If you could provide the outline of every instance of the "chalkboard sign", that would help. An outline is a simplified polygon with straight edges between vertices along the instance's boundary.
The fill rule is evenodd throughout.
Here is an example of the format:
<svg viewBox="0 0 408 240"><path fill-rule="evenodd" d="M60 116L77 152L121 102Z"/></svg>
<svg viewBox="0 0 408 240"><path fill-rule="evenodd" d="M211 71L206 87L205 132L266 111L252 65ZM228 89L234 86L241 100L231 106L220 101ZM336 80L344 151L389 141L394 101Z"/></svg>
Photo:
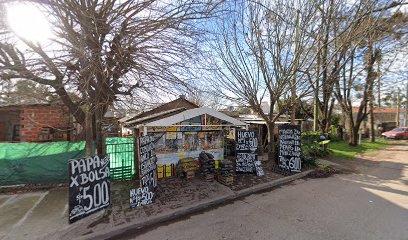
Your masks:
<svg viewBox="0 0 408 240"><path fill-rule="evenodd" d="M140 165L139 167L140 171L140 184L141 188L147 187L151 187L156 188L157 186L157 160L155 152L154 144L154 138L151 134L140 138L139 143L139 153L140 161L139 159Z"/></svg>
<svg viewBox="0 0 408 240"><path fill-rule="evenodd" d="M236 172L251 173L255 172L255 167L254 163L258 160L257 147L258 149L258 133L255 131L251 131L237 130L236 137L237 137L236 144L236 155L237 153L236 162Z"/></svg>
<svg viewBox="0 0 408 240"><path fill-rule="evenodd" d="M258 160L254 162L254 164L256 171L257 176L264 176L264 172L263 170L261 161Z"/></svg>
<svg viewBox="0 0 408 240"><path fill-rule="evenodd" d="M153 204L154 194L154 189L151 187L145 187L143 188L131 189L130 192L130 207L133 208L151 204L152 202Z"/></svg>
<svg viewBox="0 0 408 240"><path fill-rule="evenodd" d="M69 223L72 223L89 215L110 205L110 182L109 178L110 174L109 167L109 157L106 155L98 155L100 156L95 156L78 159L73 159L68 161L69 183Z"/></svg>
<svg viewBox="0 0 408 240"><path fill-rule="evenodd" d="M279 161L278 166L283 170L293 172L301 172L301 130L299 125L280 125L279 128Z"/></svg>

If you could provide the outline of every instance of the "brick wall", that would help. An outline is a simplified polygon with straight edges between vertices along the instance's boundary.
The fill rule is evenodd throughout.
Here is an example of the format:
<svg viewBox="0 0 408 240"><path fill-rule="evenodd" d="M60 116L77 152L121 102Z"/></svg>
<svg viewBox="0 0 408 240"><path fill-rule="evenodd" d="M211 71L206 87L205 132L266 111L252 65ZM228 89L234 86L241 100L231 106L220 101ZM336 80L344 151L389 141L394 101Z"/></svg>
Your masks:
<svg viewBox="0 0 408 240"><path fill-rule="evenodd" d="M30 105L21 107L20 122L21 126L20 137L21 141L27 142L40 141L40 135L42 128L48 128L50 127L60 129L65 129L71 126L69 115L67 111L61 106L47 105L35 105L29 106Z"/></svg>

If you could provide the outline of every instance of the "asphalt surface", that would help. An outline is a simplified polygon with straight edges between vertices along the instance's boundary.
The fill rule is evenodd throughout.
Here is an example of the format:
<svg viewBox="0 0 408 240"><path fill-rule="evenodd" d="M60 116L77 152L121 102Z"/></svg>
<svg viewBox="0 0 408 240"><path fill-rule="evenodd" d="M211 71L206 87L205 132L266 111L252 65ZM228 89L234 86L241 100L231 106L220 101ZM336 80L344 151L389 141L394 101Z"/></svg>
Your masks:
<svg viewBox="0 0 408 240"><path fill-rule="evenodd" d="M329 178L297 180L292 184L265 193L253 195L215 209L196 215L137 233L130 233L117 239L141 239L146 240L169 239L173 240L182 239L201 239L205 240L214 239L306 239L334 239L349 240L365 239L408 240L408 143L404 142L391 148L368 154L356 160L339 161L344 166L354 172L347 174L337 174Z"/></svg>

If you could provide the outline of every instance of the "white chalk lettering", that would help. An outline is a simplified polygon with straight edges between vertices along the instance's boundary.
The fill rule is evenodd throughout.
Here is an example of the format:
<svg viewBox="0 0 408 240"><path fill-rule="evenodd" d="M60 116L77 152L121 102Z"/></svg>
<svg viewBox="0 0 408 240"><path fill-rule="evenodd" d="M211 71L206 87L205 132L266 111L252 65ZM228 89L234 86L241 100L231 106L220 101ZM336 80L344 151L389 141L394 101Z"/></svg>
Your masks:
<svg viewBox="0 0 408 240"><path fill-rule="evenodd" d="M300 160L301 152L301 132L297 126L285 126L279 129L279 167L286 170L293 172L301 172L301 158Z"/></svg>
<svg viewBox="0 0 408 240"><path fill-rule="evenodd" d="M130 192L130 206L133 207L138 207L150 204L153 202L154 192L150 191L149 187L141 187L143 188L131 189Z"/></svg>

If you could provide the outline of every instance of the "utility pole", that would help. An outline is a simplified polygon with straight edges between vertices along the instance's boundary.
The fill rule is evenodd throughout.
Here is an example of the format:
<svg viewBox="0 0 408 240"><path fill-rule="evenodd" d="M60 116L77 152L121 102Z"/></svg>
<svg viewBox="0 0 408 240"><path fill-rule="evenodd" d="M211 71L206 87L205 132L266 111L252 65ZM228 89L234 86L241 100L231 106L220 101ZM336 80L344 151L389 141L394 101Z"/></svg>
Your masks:
<svg viewBox="0 0 408 240"><path fill-rule="evenodd" d="M400 118L399 120L400 108L400 88L398 88L397 97L397 107L396 122L396 127L399 127L400 123L399 122Z"/></svg>
<svg viewBox="0 0 408 240"><path fill-rule="evenodd" d="M408 79L407 81L406 91L405 102L405 122L404 126L407 127L408 127Z"/></svg>
<svg viewBox="0 0 408 240"><path fill-rule="evenodd" d="M299 18L300 10L297 10L296 20L295 39L295 52L294 57L293 72L292 85L291 87L292 101L291 121L291 125L295 125L296 111L296 103L297 99L296 92L296 76L298 65L298 58L299 52L298 54L299 48L299 41L300 43L299 34Z"/></svg>
<svg viewBox="0 0 408 240"><path fill-rule="evenodd" d="M378 81L378 108L381 108L381 70L380 65L381 63L379 59L377 62L378 66L377 64Z"/></svg>
<svg viewBox="0 0 408 240"><path fill-rule="evenodd" d="M315 85L314 98L313 121L313 131L317 131L318 127L318 123L319 107L319 85L320 71L321 57L320 53L320 49L321 43L320 45L320 40L318 40L318 49L319 49L317 57L317 66L316 73L317 71ZM317 38L320 39L320 36Z"/></svg>
<svg viewBox="0 0 408 240"><path fill-rule="evenodd" d="M369 102L370 124L370 140L371 142L375 142L374 119L374 94L373 90L374 86L372 85L370 88L370 98Z"/></svg>
<svg viewBox="0 0 408 240"><path fill-rule="evenodd" d="M319 76L317 76L315 84L315 88L314 105L314 112L313 130L316 131L317 131L318 127L318 117L319 113L318 108L319 108L318 101L319 93L318 88L319 90Z"/></svg>

